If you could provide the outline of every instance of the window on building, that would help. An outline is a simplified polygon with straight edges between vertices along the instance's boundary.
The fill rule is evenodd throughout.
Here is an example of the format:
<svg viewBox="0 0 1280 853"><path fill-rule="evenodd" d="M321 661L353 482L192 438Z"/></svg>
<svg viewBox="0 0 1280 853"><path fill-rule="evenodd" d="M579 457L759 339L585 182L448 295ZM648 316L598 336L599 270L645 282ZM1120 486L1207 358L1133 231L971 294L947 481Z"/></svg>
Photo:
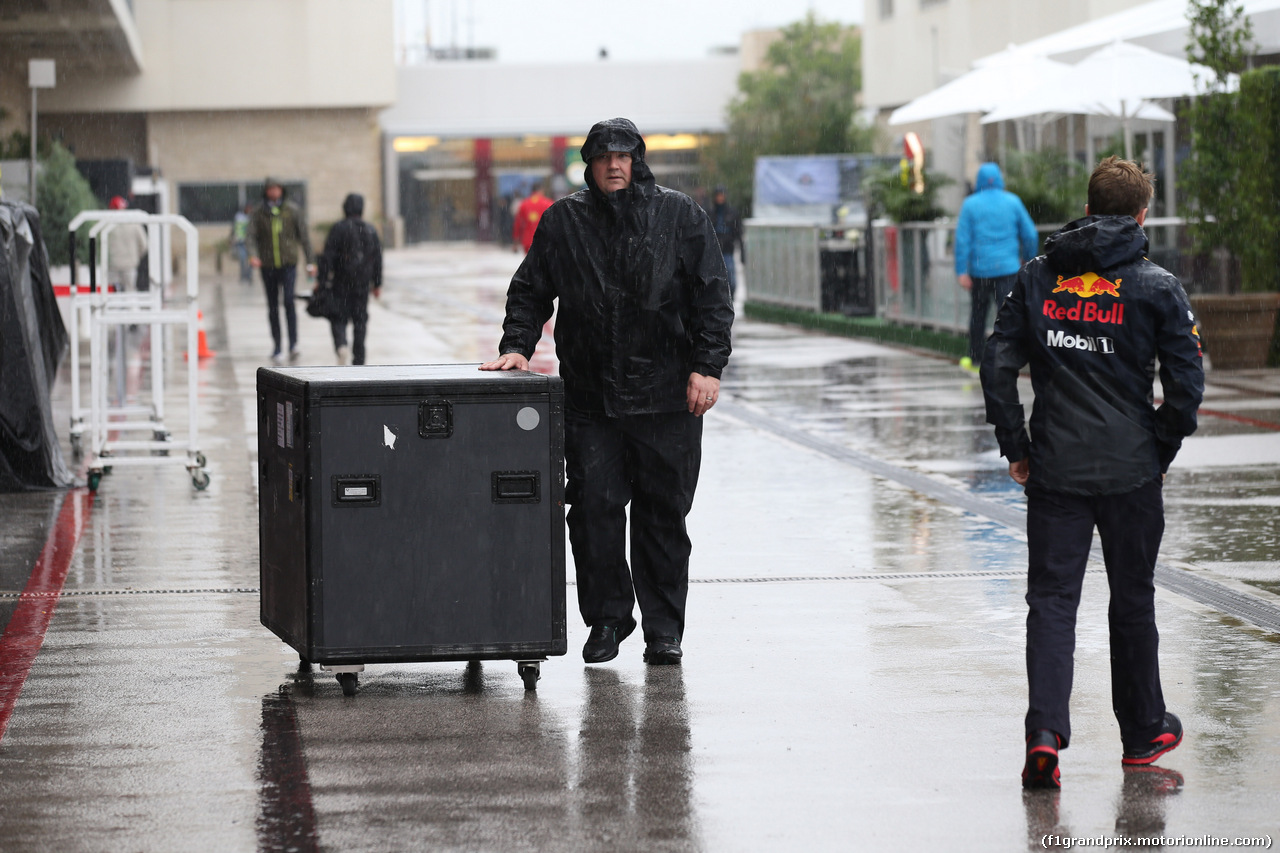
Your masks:
<svg viewBox="0 0 1280 853"><path fill-rule="evenodd" d="M893 0L879 0L879 14L882 19L893 17Z"/></svg>
<svg viewBox="0 0 1280 853"><path fill-rule="evenodd" d="M182 183L178 184L178 212L192 222L198 224L230 223L236 212L248 205L257 205L262 199L263 184L261 180L236 182L232 181L220 182ZM306 209L306 183L299 181L282 181L287 199Z"/></svg>

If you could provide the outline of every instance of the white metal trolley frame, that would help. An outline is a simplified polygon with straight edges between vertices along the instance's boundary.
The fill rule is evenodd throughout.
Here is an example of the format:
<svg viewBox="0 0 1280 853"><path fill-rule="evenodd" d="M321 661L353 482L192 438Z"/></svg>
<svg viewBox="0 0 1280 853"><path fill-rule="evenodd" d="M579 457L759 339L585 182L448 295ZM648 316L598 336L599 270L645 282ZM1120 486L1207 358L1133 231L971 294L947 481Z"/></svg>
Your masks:
<svg viewBox="0 0 1280 853"><path fill-rule="evenodd" d="M83 211L68 225L72 259L71 271L72 411L71 435L73 447L79 451L84 431L89 433L89 487L96 490L102 475L117 465L179 465L187 469L197 490L209 485L205 455L199 450L197 408L197 340L199 321L198 292L198 232L184 216L130 211ZM176 226L186 233L187 274L185 307L165 308L162 287L156 285L144 292L115 292L97 287L97 242L117 224L143 224L148 230L151 279L158 284L161 230ZM122 396L117 406L109 405L108 394L111 372L108 331L134 325L151 327L151 401L149 405L128 405ZM186 326L188 413L186 441L174 441L164 422L165 348L162 343L164 326ZM79 307L87 304L89 311L90 400L87 410L81 407L80 374ZM90 231L89 291L82 294L76 278L75 233L84 222L95 222ZM124 439L112 436L139 431L151 432L151 439Z"/></svg>

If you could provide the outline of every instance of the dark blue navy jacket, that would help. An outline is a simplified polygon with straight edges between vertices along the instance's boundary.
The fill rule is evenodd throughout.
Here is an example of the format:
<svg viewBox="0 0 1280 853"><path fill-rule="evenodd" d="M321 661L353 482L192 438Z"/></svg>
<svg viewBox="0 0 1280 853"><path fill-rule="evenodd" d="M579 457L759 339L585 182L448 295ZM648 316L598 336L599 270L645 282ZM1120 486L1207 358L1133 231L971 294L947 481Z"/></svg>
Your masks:
<svg viewBox="0 0 1280 853"><path fill-rule="evenodd" d="M1132 491L1166 471L1185 437L1196 430L1196 414L1203 395L1203 370L1198 331L1186 294L1176 277L1144 258L1148 241L1140 225L1130 216L1090 216L1068 224L1046 240L1046 253L1026 263L998 313L994 331L986 347L981 372L988 422L994 424L1002 455L1012 462L1030 455L1030 487L1079 495L1121 494ZM1017 386L1020 369L1029 363L1034 399L1028 437ZM1164 400L1154 408L1153 381L1158 357Z"/></svg>

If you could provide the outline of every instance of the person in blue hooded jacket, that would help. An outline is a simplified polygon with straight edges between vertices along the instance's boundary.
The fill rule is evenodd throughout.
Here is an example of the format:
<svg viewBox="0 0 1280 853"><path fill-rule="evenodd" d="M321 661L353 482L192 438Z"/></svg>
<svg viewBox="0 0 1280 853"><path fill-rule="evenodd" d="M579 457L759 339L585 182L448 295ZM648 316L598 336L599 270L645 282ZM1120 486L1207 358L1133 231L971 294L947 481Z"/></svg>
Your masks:
<svg viewBox="0 0 1280 853"><path fill-rule="evenodd" d="M957 226L955 242L955 270L961 287L971 293L971 310L968 356L961 361L961 367L976 371L982 359L988 311L998 304L997 299L1008 293L1021 266L1037 254L1038 240L1034 224L1023 203L1016 195L1004 189L1004 179L998 163L986 162L978 168L974 192L963 202Z"/></svg>

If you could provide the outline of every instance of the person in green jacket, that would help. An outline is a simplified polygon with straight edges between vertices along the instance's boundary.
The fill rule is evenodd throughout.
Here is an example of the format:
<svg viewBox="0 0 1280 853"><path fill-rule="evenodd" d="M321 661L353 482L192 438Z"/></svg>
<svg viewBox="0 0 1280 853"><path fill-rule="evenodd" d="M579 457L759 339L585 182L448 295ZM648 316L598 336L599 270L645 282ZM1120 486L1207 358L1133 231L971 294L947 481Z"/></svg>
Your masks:
<svg viewBox="0 0 1280 853"><path fill-rule="evenodd" d="M248 232L251 265L260 271L267 295L269 323L274 345L272 361L279 364L282 359L282 346L278 304L282 295L288 332L290 361L296 361L300 354L297 344L297 323L295 307L295 287L299 248L304 253L307 263L307 274L314 275L315 265L305 216L297 205L285 198L285 189L277 180L266 178L262 204L256 208L250 220Z"/></svg>

